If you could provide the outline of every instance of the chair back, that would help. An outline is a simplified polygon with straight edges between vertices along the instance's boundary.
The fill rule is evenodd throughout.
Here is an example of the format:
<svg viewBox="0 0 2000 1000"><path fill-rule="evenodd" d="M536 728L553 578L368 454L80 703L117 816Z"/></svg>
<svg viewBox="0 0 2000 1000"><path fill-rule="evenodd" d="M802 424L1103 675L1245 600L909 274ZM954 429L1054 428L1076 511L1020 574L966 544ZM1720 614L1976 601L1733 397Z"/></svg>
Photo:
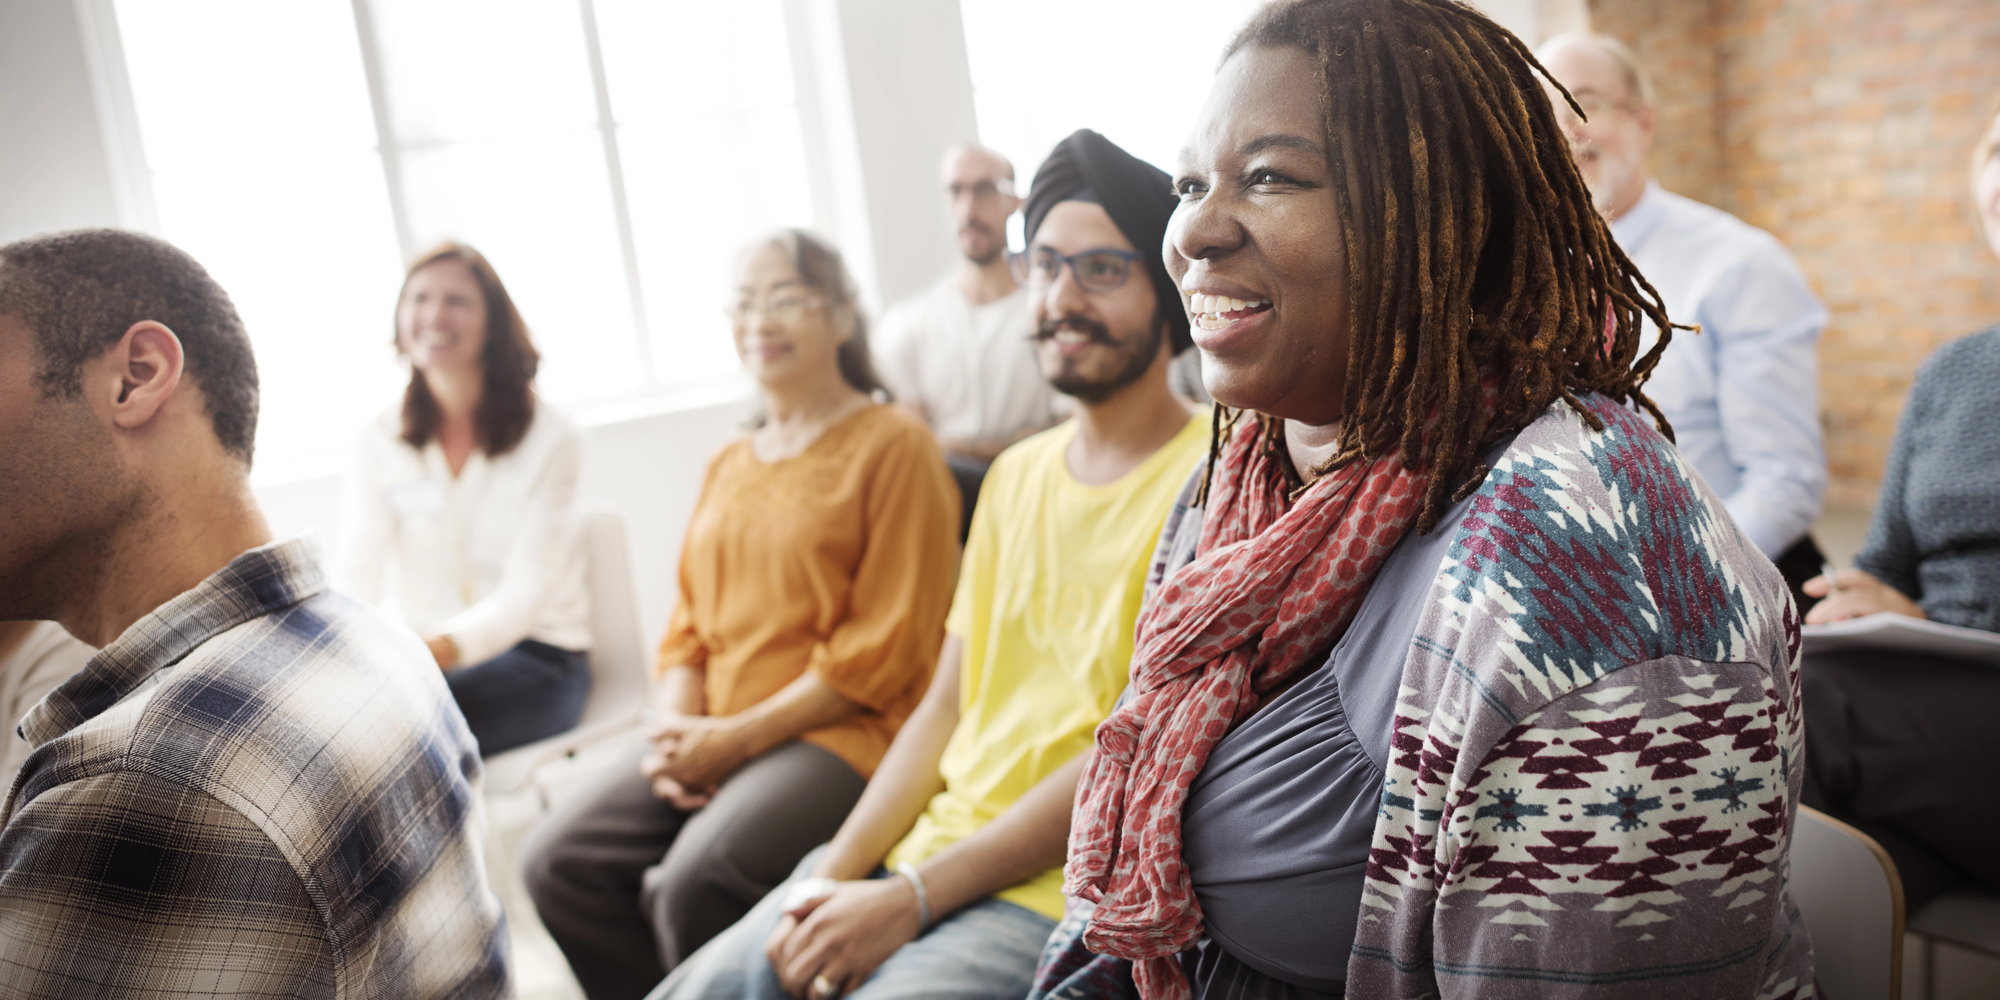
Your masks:
<svg viewBox="0 0 2000 1000"><path fill-rule="evenodd" d="M1810 808L1800 806L1792 840L1790 887L1811 937L1820 992L1830 1000L1900 1000L1904 913L1901 883L1892 860L1874 840L1849 825Z"/></svg>
<svg viewBox="0 0 2000 1000"><path fill-rule="evenodd" d="M601 721L644 706L648 687L646 650L640 635L636 593L623 517L612 512L595 512L581 515L580 534L586 557L586 583L591 602L590 623L594 641L590 653L592 687L578 729L586 729Z"/></svg>

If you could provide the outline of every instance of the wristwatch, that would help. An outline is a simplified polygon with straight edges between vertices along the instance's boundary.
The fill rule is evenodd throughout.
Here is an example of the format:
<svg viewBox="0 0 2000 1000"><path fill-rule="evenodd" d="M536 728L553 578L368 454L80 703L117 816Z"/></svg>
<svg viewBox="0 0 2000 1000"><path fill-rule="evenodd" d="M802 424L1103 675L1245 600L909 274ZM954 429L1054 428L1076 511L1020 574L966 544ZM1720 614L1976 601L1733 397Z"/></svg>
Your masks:
<svg viewBox="0 0 2000 1000"><path fill-rule="evenodd" d="M784 898L782 910L787 912L832 895L838 886L838 880L823 876L815 876L804 879L793 885Z"/></svg>

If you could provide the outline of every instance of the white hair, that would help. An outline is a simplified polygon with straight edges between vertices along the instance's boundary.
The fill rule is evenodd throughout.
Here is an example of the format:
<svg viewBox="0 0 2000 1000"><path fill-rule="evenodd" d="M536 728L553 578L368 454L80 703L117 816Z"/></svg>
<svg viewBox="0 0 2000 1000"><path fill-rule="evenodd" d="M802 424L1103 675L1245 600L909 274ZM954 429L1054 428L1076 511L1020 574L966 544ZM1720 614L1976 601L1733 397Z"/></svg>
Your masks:
<svg viewBox="0 0 2000 1000"><path fill-rule="evenodd" d="M1652 82L1642 63L1629 47L1613 36L1589 31L1567 31L1551 36L1538 47L1537 58L1545 61L1548 55L1564 45L1579 44L1595 49L1611 59L1624 77L1629 92L1637 97L1642 106L1652 107L1655 102L1655 93Z"/></svg>

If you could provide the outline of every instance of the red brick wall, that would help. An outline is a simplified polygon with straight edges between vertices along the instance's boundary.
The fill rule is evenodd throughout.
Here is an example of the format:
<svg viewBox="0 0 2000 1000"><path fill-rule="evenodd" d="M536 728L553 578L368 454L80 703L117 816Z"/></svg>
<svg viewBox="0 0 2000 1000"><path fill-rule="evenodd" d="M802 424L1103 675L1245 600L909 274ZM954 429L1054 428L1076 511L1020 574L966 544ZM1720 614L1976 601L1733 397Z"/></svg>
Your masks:
<svg viewBox="0 0 2000 1000"><path fill-rule="evenodd" d="M1664 186L1716 204L1777 235L1791 248L1833 316L1821 352L1822 409L1831 466L1830 505L1870 505L1908 384L1920 360L1941 343L2000 320L2000 265L1979 234L1968 191L1968 156L2000 97L2000 0L1592 0L1592 27L1627 41L1649 65L1659 93L1661 128L1651 165Z"/></svg>

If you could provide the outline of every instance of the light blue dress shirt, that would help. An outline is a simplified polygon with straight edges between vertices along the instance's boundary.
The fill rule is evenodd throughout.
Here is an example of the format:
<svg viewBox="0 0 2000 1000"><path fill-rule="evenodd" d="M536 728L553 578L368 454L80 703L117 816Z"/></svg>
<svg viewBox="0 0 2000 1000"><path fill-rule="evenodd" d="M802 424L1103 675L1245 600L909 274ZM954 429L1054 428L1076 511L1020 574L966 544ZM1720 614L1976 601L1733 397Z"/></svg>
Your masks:
<svg viewBox="0 0 2000 1000"><path fill-rule="evenodd" d="M1677 330L1645 390L1662 409L1675 430L1680 452L1723 500L1726 509L1756 546L1773 559L1805 535L1819 512L1828 475L1818 403L1817 342L1829 316L1790 254L1772 235L1722 211L1650 185L1640 200L1610 226L1616 240L1662 297L1671 321L1701 324L1700 335ZM1648 321L1642 337L1642 354L1655 344L1658 333Z"/></svg>

